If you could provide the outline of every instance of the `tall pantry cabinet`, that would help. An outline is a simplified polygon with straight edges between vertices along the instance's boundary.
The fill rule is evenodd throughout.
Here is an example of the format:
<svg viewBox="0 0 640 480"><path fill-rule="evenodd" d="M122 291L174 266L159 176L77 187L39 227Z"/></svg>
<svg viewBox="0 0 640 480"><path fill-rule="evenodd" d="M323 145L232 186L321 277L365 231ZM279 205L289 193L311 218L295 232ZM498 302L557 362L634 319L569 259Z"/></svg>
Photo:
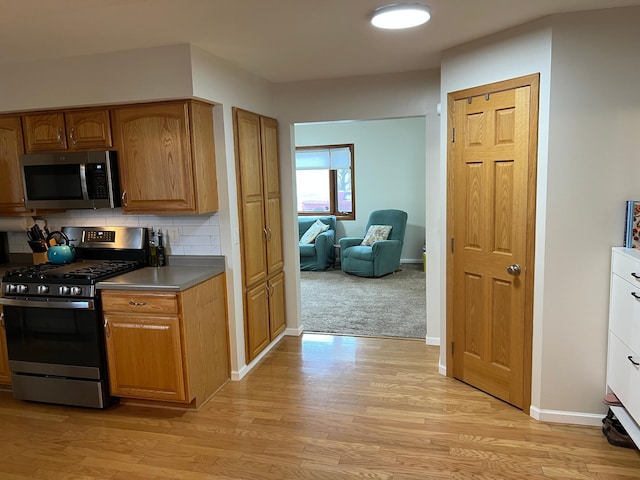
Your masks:
<svg viewBox="0 0 640 480"><path fill-rule="evenodd" d="M245 329L246 361L250 362L286 328L285 310L281 209L281 198L279 177L278 125L276 120L234 107L234 131L242 258Z"/></svg>

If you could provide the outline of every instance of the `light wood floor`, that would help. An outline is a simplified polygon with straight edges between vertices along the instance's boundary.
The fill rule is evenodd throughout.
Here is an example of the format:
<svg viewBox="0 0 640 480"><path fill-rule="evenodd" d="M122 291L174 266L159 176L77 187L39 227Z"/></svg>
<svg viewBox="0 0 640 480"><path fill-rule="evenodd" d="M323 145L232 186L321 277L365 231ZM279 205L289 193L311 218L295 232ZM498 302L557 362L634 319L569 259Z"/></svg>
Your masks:
<svg viewBox="0 0 640 480"><path fill-rule="evenodd" d="M230 383L198 413L122 405L103 411L13 401L9 393L0 393L0 480L48 479L56 480L79 479L149 480L170 479L396 479L640 479L640 455L637 451L610 446L598 428L539 423L518 410L437 372L438 349L419 341L306 335L299 337L286 337L243 381Z"/></svg>

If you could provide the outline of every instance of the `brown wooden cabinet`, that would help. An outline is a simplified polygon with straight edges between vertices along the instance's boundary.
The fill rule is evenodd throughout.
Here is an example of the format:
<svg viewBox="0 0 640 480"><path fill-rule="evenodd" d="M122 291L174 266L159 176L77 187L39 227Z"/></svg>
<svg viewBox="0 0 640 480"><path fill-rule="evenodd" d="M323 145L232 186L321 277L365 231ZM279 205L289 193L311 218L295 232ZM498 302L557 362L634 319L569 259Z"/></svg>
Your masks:
<svg viewBox="0 0 640 480"><path fill-rule="evenodd" d="M248 359L253 359L275 338L286 328L286 322L284 306L284 273L280 272L266 282L261 282L257 286L247 289L245 296L247 337L246 342L247 355Z"/></svg>
<svg viewBox="0 0 640 480"><path fill-rule="evenodd" d="M238 204L240 216L246 336L246 358L249 362L284 330L286 321L284 302L284 286L281 209L281 197L279 179L278 127L276 120L243 110L233 108L238 192Z"/></svg>
<svg viewBox="0 0 640 480"><path fill-rule="evenodd" d="M181 213L198 214L215 212L218 208L217 185L214 146L212 105L190 100L184 101L128 106L114 109L114 144L119 153L119 164L124 212L137 214L160 213L177 214Z"/></svg>
<svg viewBox="0 0 640 480"><path fill-rule="evenodd" d="M24 114L22 118L25 142L25 149L27 153L51 152L73 150L85 150L108 149L113 147L109 109L79 109L75 110Z"/></svg>
<svg viewBox="0 0 640 480"><path fill-rule="evenodd" d="M4 318L2 310L2 306L0 306L0 384L6 385L11 384L11 374L9 366L8 353L7 347L5 327Z"/></svg>
<svg viewBox="0 0 640 480"><path fill-rule="evenodd" d="M103 312L111 394L120 397L157 400L190 404L198 408L228 380L230 376L226 306L225 275L221 274L182 292L107 290L102 292Z"/></svg>
<svg viewBox="0 0 640 480"><path fill-rule="evenodd" d="M24 203L24 196L22 178L19 162L20 155L24 153L23 140L21 121L19 116L0 116L0 216L7 215L17 215L31 213L31 211L26 209Z"/></svg>

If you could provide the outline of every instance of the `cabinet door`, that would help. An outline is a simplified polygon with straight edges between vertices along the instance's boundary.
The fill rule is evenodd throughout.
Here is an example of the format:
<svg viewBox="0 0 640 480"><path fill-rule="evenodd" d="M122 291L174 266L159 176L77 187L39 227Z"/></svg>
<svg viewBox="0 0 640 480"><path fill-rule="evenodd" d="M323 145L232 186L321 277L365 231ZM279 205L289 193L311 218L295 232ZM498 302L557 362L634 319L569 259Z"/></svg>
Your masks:
<svg viewBox="0 0 640 480"><path fill-rule="evenodd" d="M75 150L104 148L105 149L111 148L113 144L112 139L110 121L108 110L95 109L89 110L76 110L65 113L65 119L69 148Z"/></svg>
<svg viewBox="0 0 640 480"><path fill-rule="evenodd" d="M105 333L111 394L117 396L186 402L190 400L184 374L180 321L178 316L131 316L115 314L105 314Z"/></svg>
<svg viewBox="0 0 640 480"><path fill-rule="evenodd" d="M266 246L268 235L265 224L265 206L263 192L263 181L260 136L260 117L253 113L235 109L235 133L239 212L241 216L241 242L243 258L243 265L244 285L249 286L263 281L266 277L267 267Z"/></svg>
<svg viewBox="0 0 640 480"><path fill-rule="evenodd" d="M11 375L9 365L6 337L4 318L2 311L2 306L0 306L0 384L11 384Z"/></svg>
<svg viewBox="0 0 640 480"><path fill-rule="evenodd" d="M270 323L270 332L271 340L275 339L286 327L285 303L284 272L281 272L271 279L269 281L269 301Z"/></svg>
<svg viewBox="0 0 640 480"><path fill-rule="evenodd" d="M281 199L279 176L278 126L277 120L266 117L260 117L260 124L261 149L263 161L264 193L266 205L266 217L265 221L267 233L267 271L269 275L283 268L284 262L282 242Z"/></svg>
<svg viewBox="0 0 640 480"><path fill-rule="evenodd" d="M114 142L119 154L119 163L123 200L123 211L127 213L196 213L193 186L193 172L191 160L190 134L188 118L188 104L184 102L171 102L162 104L146 105L118 108L114 110Z"/></svg>
<svg viewBox="0 0 640 480"><path fill-rule="evenodd" d="M63 150L67 150L66 133L64 119L64 114L61 112L51 112L53 113L33 114L28 114L23 116L23 122L26 153L50 152Z"/></svg>
<svg viewBox="0 0 640 480"><path fill-rule="evenodd" d="M3 172L0 176L0 214L16 214L29 212L24 205L23 185L21 179L22 177L20 169L19 160L20 155L24 153L21 122L19 117L16 116L12 117L0 117L0 172Z"/></svg>
<svg viewBox="0 0 640 480"><path fill-rule="evenodd" d="M246 318L246 330L245 334L247 362L249 362L270 343L269 310L269 295L268 288L266 283L262 283L246 292L245 312Z"/></svg>

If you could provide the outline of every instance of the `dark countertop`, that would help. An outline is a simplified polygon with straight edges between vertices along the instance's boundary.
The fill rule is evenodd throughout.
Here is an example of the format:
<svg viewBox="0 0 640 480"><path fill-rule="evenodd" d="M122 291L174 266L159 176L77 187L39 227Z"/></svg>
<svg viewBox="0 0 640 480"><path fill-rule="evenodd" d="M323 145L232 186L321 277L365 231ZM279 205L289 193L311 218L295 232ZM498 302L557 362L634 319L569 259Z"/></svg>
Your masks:
<svg viewBox="0 0 640 480"><path fill-rule="evenodd" d="M169 265L164 267L148 267L116 276L96 284L96 288L100 290L149 290L182 291L220 274L225 271L224 257L220 256L210 257L176 257L169 257Z"/></svg>
<svg viewBox="0 0 640 480"><path fill-rule="evenodd" d="M105 280L96 284L97 290L149 290L182 291L187 289L224 272L224 267L167 266L165 267L147 267L137 270Z"/></svg>

